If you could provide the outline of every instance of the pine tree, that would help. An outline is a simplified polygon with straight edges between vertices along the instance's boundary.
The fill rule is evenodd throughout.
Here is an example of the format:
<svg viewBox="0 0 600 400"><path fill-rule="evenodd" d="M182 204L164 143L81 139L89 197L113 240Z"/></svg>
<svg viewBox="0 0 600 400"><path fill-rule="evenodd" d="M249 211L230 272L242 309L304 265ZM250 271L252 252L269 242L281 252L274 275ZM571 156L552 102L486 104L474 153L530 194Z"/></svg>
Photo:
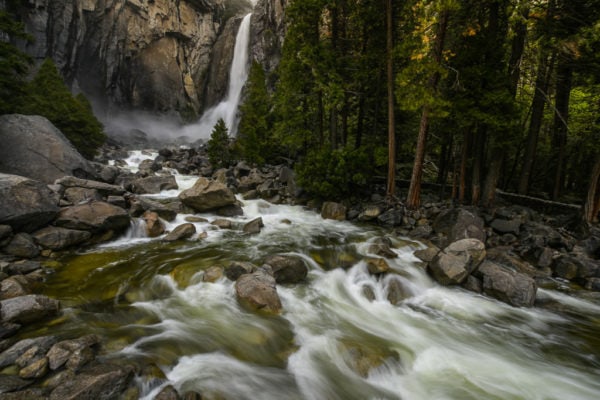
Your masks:
<svg viewBox="0 0 600 400"><path fill-rule="evenodd" d="M267 91L265 74L263 68L258 62L254 61L251 67L248 78L246 89L246 98L244 102L240 107L241 116L236 143L236 151L241 157L249 162L261 165L271 158L274 146L273 141L273 137L270 133L272 128L269 120L270 106L270 97Z"/></svg>
<svg viewBox="0 0 600 400"><path fill-rule="evenodd" d="M214 127L207 145L207 151L210 162L214 168L228 167L232 162L232 158L229 139L228 130L224 120L222 118L217 121Z"/></svg>
<svg viewBox="0 0 600 400"><path fill-rule="evenodd" d="M82 155L89 159L93 158L99 146L103 144L106 138L102 125L93 114L90 104L82 94L74 97L65 85L52 60L46 58L36 75L26 88L27 93L18 109L20 113L32 115L41 115L49 119L69 140Z"/></svg>

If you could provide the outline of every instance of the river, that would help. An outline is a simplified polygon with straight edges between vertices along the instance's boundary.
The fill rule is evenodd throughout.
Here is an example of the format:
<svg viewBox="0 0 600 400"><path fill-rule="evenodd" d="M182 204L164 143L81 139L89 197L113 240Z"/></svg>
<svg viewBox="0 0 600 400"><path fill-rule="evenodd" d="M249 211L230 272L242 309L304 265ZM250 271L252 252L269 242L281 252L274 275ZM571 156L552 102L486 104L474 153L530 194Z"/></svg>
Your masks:
<svg viewBox="0 0 600 400"><path fill-rule="evenodd" d="M58 258L55 273L50 275L42 293L61 300L64 314L49 324L31 328L28 335L51 334L70 336L96 332L106 339L103 350L107 358L129 358L143 364L159 366L167 379L138 379L143 399L152 399L164 385L171 384L180 392L196 391L209 399L504 399L597 399L600 393L600 304L555 290L539 289L538 298L552 300L554 308L516 308L461 289L441 287L430 278L412 253L424 245L372 225L324 220L316 213L299 206L275 205L262 200L239 200L243 203L244 216L231 219L238 225L260 216L266 225L259 234L247 235L236 229L218 229L207 222L195 223L198 232L206 232L206 238L173 243L141 237L133 223L131 231L117 240ZM306 283L277 286L284 310L280 315L264 315L243 309L237 302L233 282L223 278L214 283L202 282L203 271L213 265L225 266L232 261L249 261L259 265L267 255L283 253L301 256L310 268ZM365 261L370 243L382 235L391 238L397 258L387 260L394 272L379 277L368 274ZM401 299L394 305L387 298L393 286L400 289ZM181 187L191 187L195 178L177 175ZM132 169L143 157L137 152L128 160ZM169 229L184 221L184 214L168 225ZM158 197L174 197L176 192L161 193ZM216 215L196 214L211 221Z"/></svg>

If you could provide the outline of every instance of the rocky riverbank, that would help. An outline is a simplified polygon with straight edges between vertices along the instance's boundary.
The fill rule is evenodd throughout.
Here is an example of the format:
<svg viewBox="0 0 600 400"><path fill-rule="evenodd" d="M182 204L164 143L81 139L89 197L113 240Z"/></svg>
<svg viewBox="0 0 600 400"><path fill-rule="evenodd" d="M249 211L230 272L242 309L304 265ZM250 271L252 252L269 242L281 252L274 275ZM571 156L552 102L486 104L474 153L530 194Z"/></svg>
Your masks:
<svg viewBox="0 0 600 400"><path fill-rule="evenodd" d="M302 204L320 211L322 217L385 226L391 237L407 236L427 244L427 248L416 253L431 276L442 285L459 287L489 296L514 306L554 306L535 299L538 286L587 289L586 297L598 299L594 291L600 291L600 230L594 226L584 236L569 227L569 216L543 215L527 207L505 204L490 210L457 206L449 201L439 201L432 197L418 210L407 210L401 202L390 203L378 195L348 204L315 201L305 197L295 181L293 170L284 165L256 168L242 162L230 168L214 170L202 148L162 148L155 159L143 161L135 174L122 169L127 153L121 148L107 147L97 162L91 163L74 156L68 142L39 118L4 116L12 125L16 120L27 122L28 129L38 129L41 125L52 139L52 152L45 155L42 148L28 152L29 162L19 165L19 175L10 172L10 166L3 162L0 185L0 364L4 370L0 378L0 399L33 399L136 398L139 394L135 379L144 382L166 379L158 368L133 361L116 361L105 355L101 336L89 335L78 337L58 337L50 335L23 338L29 324L54 318L62 312L60 302L36 293L52 270L52 261L56 255L115 239L139 219L148 237L162 236L164 241L201 240L205 232L196 232L193 219L167 232L165 221L173 221L178 214L192 214L209 211L218 215L211 223L220 229L238 229L250 234L260 232L263 222L258 218L238 227L230 218L244 213L234 195L247 199L262 198L274 203ZM266 313L280 313L281 305L277 292L277 284L303 282L307 273L307 265L297 257L273 255L260 266L242 262L211 268L203 274L206 281L216 280L223 275L235 282L236 295L243 306ZM368 272L378 276L393 274L385 260L396 257L390 237L381 237L369 247ZM143 195L178 188L173 173L199 176L196 183L176 198L157 201ZM199 393L179 393L168 385L156 399L201 398ZM41 180L36 154L51 165L58 174ZM394 305L403 299L402 286L389 292L388 299ZM370 299L373 295L365 286L364 295ZM0 120L0 135L6 130Z"/></svg>

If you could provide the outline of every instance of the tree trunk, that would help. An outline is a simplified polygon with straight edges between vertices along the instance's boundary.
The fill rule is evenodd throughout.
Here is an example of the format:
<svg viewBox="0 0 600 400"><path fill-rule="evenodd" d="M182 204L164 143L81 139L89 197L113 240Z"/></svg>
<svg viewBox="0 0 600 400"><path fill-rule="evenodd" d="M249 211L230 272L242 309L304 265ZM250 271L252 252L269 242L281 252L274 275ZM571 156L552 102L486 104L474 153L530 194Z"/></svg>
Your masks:
<svg viewBox="0 0 600 400"><path fill-rule="evenodd" d="M570 59L561 59L557 67L557 74L555 110L553 125L553 140L554 144L553 148L557 150L556 167L552 197L554 201L559 197L564 181L564 169L566 145L567 141L570 95L572 84L572 69L569 63Z"/></svg>
<svg viewBox="0 0 600 400"><path fill-rule="evenodd" d="M387 188L386 192L387 196L391 198L395 196L395 157L396 153L395 132L394 94L393 54L393 35L392 0L386 0L387 27L387 43L386 47L387 57L387 84L388 106L388 165Z"/></svg>
<svg viewBox="0 0 600 400"><path fill-rule="evenodd" d="M429 105L424 105L420 123L414 162L406 204L407 208L412 209L417 209L420 205L420 196L422 176L429 125L429 117L431 110ZM444 11L441 16L435 40L433 56L437 67L441 63L445 37L446 33L449 13L448 11ZM436 71L431 76L428 83L434 95L438 85L440 74Z"/></svg>
<svg viewBox="0 0 600 400"><path fill-rule="evenodd" d="M585 204L583 210L583 220L588 223L598 223L598 214L600 211L600 156L597 156L592 172L589 185Z"/></svg>
<svg viewBox="0 0 600 400"><path fill-rule="evenodd" d="M495 194L502 168L504 157L504 152L493 156L489 168L484 185L481 200L481 205L488 208L492 206L494 202L495 198Z"/></svg>
<svg viewBox="0 0 600 400"><path fill-rule="evenodd" d="M471 204L476 205L479 203L481 195L481 185L483 173L483 168L485 155L486 129L485 127L480 127L477 131L474 146L474 155L472 172L471 193Z"/></svg>
<svg viewBox="0 0 600 400"><path fill-rule="evenodd" d="M527 6L522 12L520 17L523 18L515 24L512 45L511 54L509 62L510 90L513 97L516 96L519 80L521 73L521 65L522 57L524 52L527 33L527 27L526 20L528 19L529 9Z"/></svg>
<svg viewBox="0 0 600 400"><path fill-rule="evenodd" d="M467 184L466 180L468 159L469 153L470 140L470 136L469 132L465 132L462 147L461 160L459 170L459 176L458 199L460 203L464 203L466 198L466 190Z"/></svg>
<svg viewBox="0 0 600 400"><path fill-rule="evenodd" d="M355 149L361 148L362 143L362 138L364 126L365 110L365 97L362 93L359 95L358 110L357 123L355 141Z"/></svg>

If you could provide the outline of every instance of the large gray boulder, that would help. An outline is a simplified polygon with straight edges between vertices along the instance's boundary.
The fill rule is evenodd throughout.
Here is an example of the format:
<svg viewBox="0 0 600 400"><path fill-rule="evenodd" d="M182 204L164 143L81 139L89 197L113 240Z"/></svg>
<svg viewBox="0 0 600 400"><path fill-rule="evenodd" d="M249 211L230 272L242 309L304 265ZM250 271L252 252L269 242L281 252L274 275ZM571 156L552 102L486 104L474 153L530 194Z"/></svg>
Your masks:
<svg viewBox="0 0 600 400"><path fill-rule="evenodd" d="M462 239L453 243L438 253L428 265L428 270L437 282L443 285L454 285L459 284L466 280L469 275L476 270L480 263L484 260L486 253L484 243L476 239Z"/></svg>
<svg viewBox="0 0 600 400"><path fill-rule="evenodd" d="M276 287L276 282L274 277L262 269L259 269L252 273L240 275L235 284L236 294L239 301L244 305L254 310L258 310L270 313L280 313L282 306Z"/></svg>
<svg viewBox="0 0 600 400"><path fill-rule="evenodd" d="M462 208L455 208L441 212L436 218L432 226L434 231L446 235L448 240L448 244L464 238L475 238L485 243L486 237L484 229L484 223L483 219L472 212Z"/></svg>
<svg viewBox="0 0 600 400"><path fill-rule="evenodd" d="M66 175L72 175L82 177L96 177L96 172L89 162L79 153L62 133L47 119L41 116L30 116L13 114L0 116L0 165L0 172L8 173L32 178L49 184Z"/></svg>
<svg viewBox="0 0 600 400"><path fill-rule="evenodd" d="M533 306L536 296L537 286L534 279L524 274L509 269L499 265L486 259L479 267L475 275L483 280L483 292L490 296L513 306L520 307L529 307Z"/></svg>
<svg viewBox="0 0 600 400"><path fill-rule="evenodd" d="M56 226L72 229L96 232L111 231L118 232L123 231L129 227L130 218L127 212L123 209L105 202L93 201L94 202L67 207L62 209L54 222Z"/></svg>
<svg viewBox="0 0 600 400"><path fill-rule="evenodd" d="M179 195L179 199L186 205L199 212L202 212L212 210L236 203L235 202L235 197L233 193L225 184L202 177L200 177L196 182L192 188L185 190Z"/></svg>
<svg viewBox="0 0 600 400"><path fill-rule="evenodd" d="M165 176L150 176L134 180L129 184L129 188L133 193L140 194L150 194L159 193L164 190L169 190L178 189L178 185L174 176L172 175L167 175Z"/></svg>
<svg viewBox="0 0 600 400"><path fill-rule="evenodd" d="M345 220L347 211L346 207L339 203L331 202L325 202L322 207L321 212L321 217L325 219L341 220Z"/></svg>
<svg viewBox="0 0 600 400"><path fill-rule="evenodd" d="M91 364L83 369L80 373L69 379L65 379L50 393L49 400L85 400L100 399L104 400L113 399L117 399L126 388L133 376L133 368L115 364Z"/></svg>
<svg viewBox="0 0 600 400"><path fill-rule="evenodd" d="M0 301L0 316L2 322L8 322L27 323L57 314L60 306L58 301L42 295L27 295Z"/></svg>
<svg viewBox="0 0 600 400"><path fill-rule="evenodd" d="M76 230L52 226L48 226L33 233L32 235L36 243L45 248L53 250L59 250L82 243L90 239L91 233L87 231Z"/></svg>
<svg viewBox="0 0 600 400"><path fill-rule="evenodd" d="M165 236L162 240L169 242L187 239L191 237L196 233L196 229L194 224L190 223L185 223L180 225L179 225Z"/></svg>
<svg viewBox="0 0 600 400"><path fill-rule="evenodd" d="M0 224L10 225L14 231L20 231L31 232L41 227L46 225L53 220L59 211L58 200L53 192L43 183L25 177L0 173Z"/></svg>
<svg viewBox="0 0 600 400"><path fill-rule="evenodd" d="M125 193L125 189L119 185L115 185L93 180L79 178L74 176L64 176L61 178L56 180L55 183L60 185L66 188L80 188L84 189L95 190L101 194L105 196L114 195L121 195Z"/></svg>

